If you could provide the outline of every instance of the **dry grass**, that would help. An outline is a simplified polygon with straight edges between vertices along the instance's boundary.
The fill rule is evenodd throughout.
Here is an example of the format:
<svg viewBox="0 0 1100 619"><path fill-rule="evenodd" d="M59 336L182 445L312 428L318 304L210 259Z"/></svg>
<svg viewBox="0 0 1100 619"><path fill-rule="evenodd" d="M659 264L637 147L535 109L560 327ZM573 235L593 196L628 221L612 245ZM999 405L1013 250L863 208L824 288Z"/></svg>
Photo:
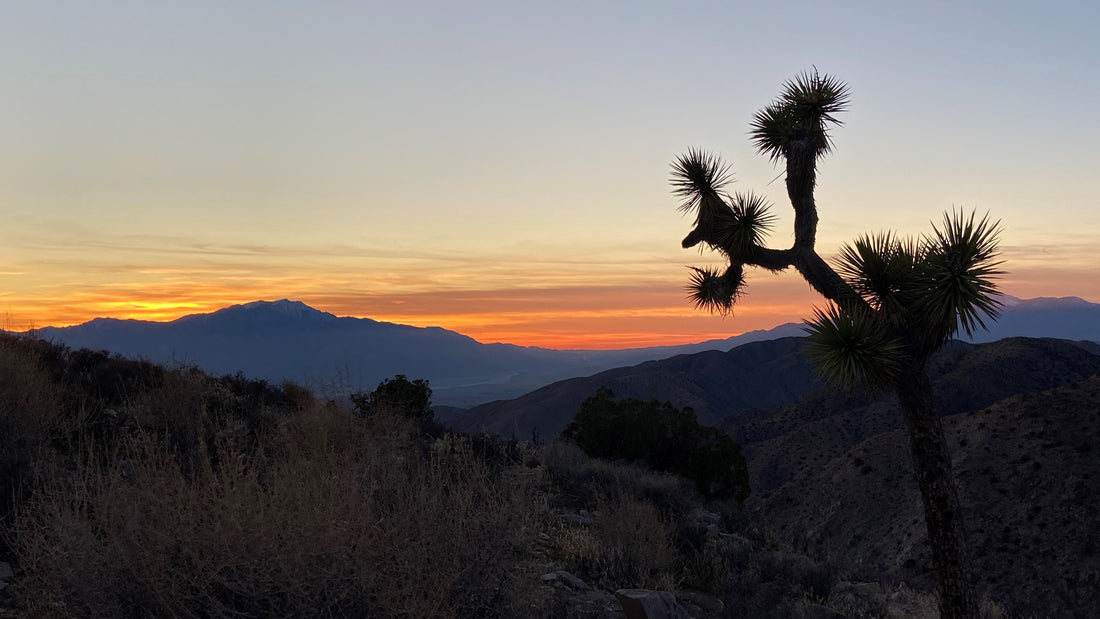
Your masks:
<svg viewBox="0 0 1100 619"><path fill-rule="evenodd" d="M632 497L649 503L666 512L684 513L703 502L692 484L682 477L669 473L656 472L640 465L628 463L607 461L590 457L574 444L557 440L544 448L540 458L558 487L564 501L571 501L579 506L592 505L609 498Z"/></svg>
<svg viewBox="0 0 1100 619"><path fill-rule="evenodd" d="M200 455L198 471L187 471L152 432L138 432L113 454L88 453L70 475L42 470L31 499L19 508L10 533L25 573L22 585L30 608L70 616L169 616L192 617L360 616L425 617L505 613L517 589L509 580L509 566L536 521L529 488L515 481L505 484L472 455L467 442L455 441L445 450L419 451L411 428L396 419L359 420L342 411L317 407L286 419L277 432L249 452L224 439Z"/></svg>
<svg viewBox="0 0 1100 619"><path fill-rule="evenodd" d="M8 514L22 492L20 482L28 469L51 439L61 433L62 421L60 415L62 395L25 341L20 338L0 337L0 514Z"/></svg>
<svg viewBox="0 0 1100 619"><path fill-rule="evenodd" d="M562 558L573 572L597 586L610 590L621 588L647 588L667 590L677 588L678 555L673 547L670 526L653 506L635 499L625 497L603 503L602 508L597 511L598 518L591 527L565 527L558 532L555 541Z"/></svg>

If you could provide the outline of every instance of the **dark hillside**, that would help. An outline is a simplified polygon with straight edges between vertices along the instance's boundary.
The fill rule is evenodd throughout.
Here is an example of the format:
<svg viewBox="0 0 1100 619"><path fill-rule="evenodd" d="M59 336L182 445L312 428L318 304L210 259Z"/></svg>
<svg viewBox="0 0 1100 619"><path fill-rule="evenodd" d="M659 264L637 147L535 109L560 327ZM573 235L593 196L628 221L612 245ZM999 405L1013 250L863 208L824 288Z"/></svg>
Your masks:
<svg viewBox="0 0 1100 619"><path fill-rule="evenodd" d="M787 406L773 411L750 411L724 419L721 426L732 432L742 445L749 461L753 487L761 491L771 490L781 485L801 468L820 466L870 437L901 426L900 411L893 397L826 386ZM955 343L938 353L931 364L930 371L940 410L947 416L988 406L1010 396L1047 389L1079 381L1100 370L1100 358L1065 340L1010 338L989 344L975 345Z"/></svg>
<svg viewBox="0 0 1100 619"><path fill-rule="evenodd" d="M808 362L801 354L802 338L784 338L742 345L727 352L711 351L675 357L607 371L587 377L560 381L513 400L491 402L466 411L451 422L458 429L473 431L484 430L509 436L528 437L536 430L546 439L556 437L575 415L582 401L602 387L609 387L618 398L656 399L669 402L678 407L692 406L700 423L710 425L735 412L751 408L773 408L790 402L820 386Z"/></svg>
<svg viewBox="0 0 1100 619"><path fill-rule="evenodd" d="M1100 514L1096 509L1100 496L1100 373L1079 382L1043 391L1014 396L978 411L947 417L945 423L967 521L968 533L981 588L1013 612L1025 616L1087 617L1100 605ZM872 437L844 452L815 458L817 465L792 470L789 481L778 489L750 499L770 523L787 534L804 539L807 547L828 557L843 557L865 568L917 586L928 586L930 560L919 498L907 453L906 436L900 428Z"/></svg>

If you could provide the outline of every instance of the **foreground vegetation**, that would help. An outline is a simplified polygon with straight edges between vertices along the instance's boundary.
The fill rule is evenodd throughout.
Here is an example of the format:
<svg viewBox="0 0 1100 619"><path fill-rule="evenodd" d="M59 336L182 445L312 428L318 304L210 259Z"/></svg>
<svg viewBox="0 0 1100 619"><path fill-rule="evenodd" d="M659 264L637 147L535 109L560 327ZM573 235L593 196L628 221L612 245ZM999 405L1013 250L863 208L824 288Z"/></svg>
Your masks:
<svg viewBox="0 0 1100 619"><path fill-rule="evenodd" d="M932 616L932 598L903 589L846 583L840 566L824 566L797 552L745 512L735 499L707 500L690 480L637 465L594 459L567 441L545 446L446 432L428 417L376 406L358 410L320 401L299 386L208 375L191 368L170 369L0 334L0 474L4 488L3 559L15 566L15 576L1 595L16 616L343 617L615 617L620 609L611 592L624 587L671 591L694 616L805 617L821 604L855 617L879 617L901 604L908 616Z"/></svg>

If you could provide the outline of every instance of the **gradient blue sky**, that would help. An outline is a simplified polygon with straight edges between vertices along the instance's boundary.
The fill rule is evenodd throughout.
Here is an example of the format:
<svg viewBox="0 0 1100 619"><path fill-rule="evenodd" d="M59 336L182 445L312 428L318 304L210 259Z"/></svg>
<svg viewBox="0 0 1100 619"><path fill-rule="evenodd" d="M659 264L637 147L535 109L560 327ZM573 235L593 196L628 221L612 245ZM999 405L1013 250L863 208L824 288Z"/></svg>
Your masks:
<svg viewBox="0 0 1100 619"><path fill-rule="evenodd" d="M0 306L9 328L77 323L99 315L164 319L239 302L290 297L339 314L451 328L483 340L555 346L614 347L695 341L798 320L820 301L793 275L750 274L748 295L731 319L692 312L684 298L685 266L711 259L678 247L691 222L677 213L667 183L670 160L691 145L721 152L736 171L736 189L763 191L781 216L772 245L789 245L791 219L778 169L754 153L745 136L752 114L776 95L783 81L814 66L849 82L854 102L835 138L837 151L820 165L820 250L827 255L860 232L889 229L918 234L952 206L987 211L1004 222L1005 292L1021 297L1074 295L1100 302L1100 147L1099 3L929 2L787 2L779 10L757 2L48 2L6 5L0 31Z"/></svg>

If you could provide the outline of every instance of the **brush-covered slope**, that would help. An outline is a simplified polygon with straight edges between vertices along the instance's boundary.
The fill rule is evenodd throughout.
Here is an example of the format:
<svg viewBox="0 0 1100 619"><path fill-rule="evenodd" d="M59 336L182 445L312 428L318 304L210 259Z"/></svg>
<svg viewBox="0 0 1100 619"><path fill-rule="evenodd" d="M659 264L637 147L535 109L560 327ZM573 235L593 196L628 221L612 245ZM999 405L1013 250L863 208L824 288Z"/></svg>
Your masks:
<svg viewBox="0 0 1100 619"><path fill-rule="evenodd" d="M1020 394L981 409L945 418L945 429L952 453L979 587L995 600L1021 616L1091 617L1100 603L1100 471L1100 373L1081 381L1043 391ZM803 453L813 460L794 471L789 481L771 493L758 495L752 502L778 530L806 540L808 547L826 556L843 557L871 570L919 586L929 586L931 562L920 499L908 457L906 433L899 428L873 436L839 455L802 445Z"/></svg>
<svg viewBox="0 0 1100 619"><path fill-rule="evenodd" d="M605 372L588 378L563 381L513 401L491 403L458 415L463 426L526 437L536 425L544 438L557 433L575 413L581 401L601 386L610 386L618 397L657 398L697 409L701 422L718 421L741 441L749 465L753 492L747 504L784 533L839 565L854 565L870 574L883 573L922 588L931 588L930 564L920 500L912 474L900 411L893 396L819 386L800 352L801 341L795 338L745 345L725 353L709 352ZM929 364L938 404L945 417L967 513L982 592L1024 616L1083 616L1097 604L1099 517L1094 507L1100 500L1100 360L1092 345L1052 339L1011 338L988 344L950 343ZM792 402L777 408L766 402L784 398Z"/></svg>
<svg viewBox="0 0 1100 619"><path fill-rule="evenodd" d="M787 406L769 411L747 411L724 419L720 424L740 440L749 461L753 489L766 492L784 483L797 471L817 467L870 437L900 427L902 422L900 409L892 396L826 386ZM945 415L973 411L1014 395L1047 389L1079 381L1100 370L1100 357L1070 342L1051 339L1010 338L989 344L973 345L954 342L934 356L929 369L939 411Z"/></svg>

